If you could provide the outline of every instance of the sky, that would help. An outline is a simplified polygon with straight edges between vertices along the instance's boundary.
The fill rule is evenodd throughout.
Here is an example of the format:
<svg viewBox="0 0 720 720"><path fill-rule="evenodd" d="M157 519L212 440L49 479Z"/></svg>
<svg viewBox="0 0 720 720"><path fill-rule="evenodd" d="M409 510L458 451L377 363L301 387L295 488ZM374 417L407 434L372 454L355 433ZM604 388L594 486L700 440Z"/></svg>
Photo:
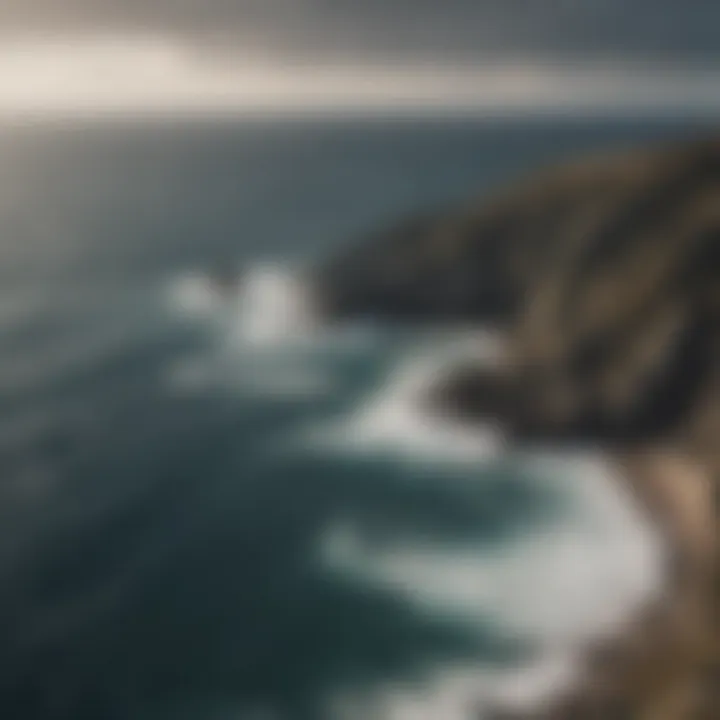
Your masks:
<svg viewBox="0 0 720 720"><path fill-rule="evenodd" d="M715 0L0 0L0 111L30 110L62 112L95 109L213 109L274 108L323 105L358 108L391 105L464 105L489 108L546 105L592 106L609 102L659 104L720 104L720 42L720 3Z"/></svg>

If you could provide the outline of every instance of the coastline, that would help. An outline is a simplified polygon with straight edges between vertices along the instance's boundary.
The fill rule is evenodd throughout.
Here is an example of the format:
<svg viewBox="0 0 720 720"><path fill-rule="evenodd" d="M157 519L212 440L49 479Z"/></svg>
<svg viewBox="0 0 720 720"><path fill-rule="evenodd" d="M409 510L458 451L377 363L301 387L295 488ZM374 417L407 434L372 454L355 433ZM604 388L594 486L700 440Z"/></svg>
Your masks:
<svg viewBox="0 0 720 720"><path fill-rule="evenodd" d="M427 405L469 425L491 424L506 430L510 443L546 443L565 451L580 443L602 448L622 487L661 538L663 567L653 597L627 610L626 621L597 642L588 638L577 666L583 675L553 709L535 707L519 714L499 709L494 718L696 720L720 718L720 612L720 457L718 450L720 368L718 270L720 141L715 130L707 137L592 156L542 171L438 217L399 227L334 260L318 273L328 317L431 318L436 322L468 317L480 325L493 321L506 330L507 344L502 357L491 364L475 362L446 374L429 393ZM610 590L597 583L597 602L607 604ZM621 552L630 547L621 535Z"/></svg>
<svg viewBox="0 0 720 720"><path fill-rule="evenodd" d="M718 717L717 676L718 648L716 582L719 537L717 519L711 498L715 490L710 471L691 459L665 449L653 448L634 451L615 458L618 480L625 484L668 543L665 589L661 597L652 599L629 621L628 630L588 647L584 655L584 680L550 709L532 716L550 720L580 720L594 718L618 720L710 720Z"/></svg>

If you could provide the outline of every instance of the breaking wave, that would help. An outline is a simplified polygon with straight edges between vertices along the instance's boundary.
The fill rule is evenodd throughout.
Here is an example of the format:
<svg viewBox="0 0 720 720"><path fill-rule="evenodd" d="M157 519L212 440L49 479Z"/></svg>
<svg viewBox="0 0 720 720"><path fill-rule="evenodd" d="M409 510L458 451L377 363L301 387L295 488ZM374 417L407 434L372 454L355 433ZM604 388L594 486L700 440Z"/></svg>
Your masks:
<svg viewBox="0 0 720 720"><path fill-rule="evenodd" d="M439 664L417 685L380 684L371 687L337 689L327 700L331 720L372 717L376 720L474 720L494 706L522 709L540 704L577 680L580 653L587 642L618 632L647 599L660 591L663 548L659 537L622 486L609 462L597 454L520 453L513 449L514 461L549 489L562 494L568 506L559 519L498 544L469 540L450 543L399 533L372 539L362 520L338 517L328 522L318 541L318 555L326 571L365 588L381 589L402 598L420 612L463 623L472 634L489 622L539 650L524 666L510 670L479 664ZM212 350L173 368L173 382L186 387L217 383L258 399L347 394L347 408L332 416L302 423L295 438L303 451L361 458L392 457L448 469L433 476L442 483L459 472L468 485L484 481L507 450L501 430L491 426L470 426L426 408L427 390L448 370L467 360L494 362L500 345L496 336L485 332L456 334L434 330L406 344L370 328L325 328L318 320L308 290L291 270L261 265L248 271L236 287L221 289L203 275L187 276L174 284L171 295L174 309L217 330ZM351 396L342 382L339 358L349 355L379 367L374 384Z"/></svg>
<svg viewBox="0 0 720 720"><path fill-rule="evenodd" d="M367 542L362 522L339 520L327 527L319 548L325 566L357 583L399 595L422 612L463 622L469 633L480 632L488 620L508 634L537 649L537 655L520 667L504 670L483 665L439 665L416 687L383 686L367 689L353 699L341 698L337 718L353 718L353 707L371 707L377 720L444 718L448 720L469 720L484 717L483 710L500 706L507 709L535 708L572 686L581 671L581 654L587 643L620 633L646 601L661 591L663 547L659 537L617 481L614 471L602 458L590 456L567 457L528 455L521 461L533 469L538 481L565 492L569 509L559 521L543 529L534 529L498 546L479 542L439 544L420 538L398 536Z"/></svg>
<svg viewBox="0 0 720 720"><path fill-rule="evenodd" d="M171 308L185 318L214 331L214 341L202 353L184 360L170 370L169 379L170 385L187 390L220 385L224 388L256 397L281 398L313 397L330 393L335 386L334 374L328 364L336 354L362 351L373 343L373 334L368 328L356 327L328 331L319 321L309 289L297 270L265 262L251 266L233 283L219 283L206 273L189 273L171 283L168 293Z"/></svg>

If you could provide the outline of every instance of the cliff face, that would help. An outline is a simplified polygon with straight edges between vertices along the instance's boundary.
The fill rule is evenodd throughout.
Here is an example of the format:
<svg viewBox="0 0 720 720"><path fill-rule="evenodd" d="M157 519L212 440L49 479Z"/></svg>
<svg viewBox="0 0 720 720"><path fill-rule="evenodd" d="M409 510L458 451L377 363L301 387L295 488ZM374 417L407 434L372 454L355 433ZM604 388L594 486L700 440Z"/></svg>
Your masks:
<svg viewBox="0 0 720 720"><path fill-rule="evenodd" d="M470 242L473 230L463 216L448 212L411 219L374 236L363 239L348 252L343 252L318 270L315 280L326 314L332 318L414 321L488 321L505 320L516 310L517 292L500 243L500 218L496 219L497 228L485 227L485 237L494 232L499 241Z"/></svg>
<svg viewBox="0 0 720 720"><path fill-rule="evenodd" d="M467 418L491 413L519 435L552 438L578 437L620 442L672 437L710 452L720 432L720 139L590 159L544 173L471 207L418 220L390 230L327 264L317 276L329 315L490 322L506 327L510 339L508 357L497 375L465 369L449 379L438 394L439 401Z"/></svg>
<svg viewBox="0 0 720 720"><path fill-rule="evenodd" d="M517 434L553 437L575 436L620 443L661 439L681 443L704 453L713 452L713 436L719 438L720 376L720 141L703 143L616 157L604 163L565 169L553 177L554 185L539 177L536 193L552 204L567 203L557 226L561 228L541 270L525 276L518 314L509 324L510 346L503 380L512 396L503 412ZM513 204L515 214L524 215L528 196L520 193ZM460 408L464 400L456 387L454 399Z"/></svg>
<svg viewBox="0 0 720 720"><path fill-rule="evenodd" d="M628 196L652 179L658 160L653 152L647 152L630 160L624 157L596 157L529 178L492 197L483 197L462 207L445 209L405 220L381 232L366 237L317 268L314 279L328 316L346 318L362 316L384 319L463 319L507 323L521 308L526 288L556 264L562 246L575 243L595 225L605 224L610 234L610 216Z"/></svg>
<svg viewBox="0 0 720 720"><path fill-rule="evenodd" d="M332 318L370 318L384 320L439 321L455 320L505 325L518 311L524 285L550 257L549 252L559 234L558 224L565 221L561 206L565 201L552 204L530 187L490 202L480 201L463 208L446 210L411 219L372 236L363 238L348 251L344 251L317 269L314 279L326 314ZM517 213L517 201L523 202L523 213Z"/></svg>
<svg viewBox="0 0 720 720"><path fill-rule="evenodd" d="M712 140L593 159L546 173L464 210L438 215L397 228L319 269L317 288L329 316L471 321L497 324L507 332L506 354L500 364L459 368L436 387L429 401L465 418L502 424L511 439L562 443L586 441L614 451L628 469L628 481L650 509L654 506L673 548L672 588L658 614L613 644L609 662L590 669L595 680L543 716L552 720L618 717L677 720L720 717L720 698L717 693L720 666L720 269L720 138Z"/></svg>

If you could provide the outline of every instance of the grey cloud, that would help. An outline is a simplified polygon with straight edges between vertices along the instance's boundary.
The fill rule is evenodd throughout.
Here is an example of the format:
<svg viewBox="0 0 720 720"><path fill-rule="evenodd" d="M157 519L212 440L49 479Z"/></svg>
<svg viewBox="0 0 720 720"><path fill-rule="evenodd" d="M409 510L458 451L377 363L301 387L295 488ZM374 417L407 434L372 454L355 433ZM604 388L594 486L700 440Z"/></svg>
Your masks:
<svg viewBox="0 0 720 720"><path fill-rule="evenodd" d="M179 36L202 47L270 52L294 58L428 60L472 61L479 58L510 55L573 60L577 57L622 58L645 60L714 60L720 57L717 34L720 23L720 4L712 0L60 0L1 0L0 5L0 27L8 34L24 29L56 30L74 28L160 32Z"/></svg>

